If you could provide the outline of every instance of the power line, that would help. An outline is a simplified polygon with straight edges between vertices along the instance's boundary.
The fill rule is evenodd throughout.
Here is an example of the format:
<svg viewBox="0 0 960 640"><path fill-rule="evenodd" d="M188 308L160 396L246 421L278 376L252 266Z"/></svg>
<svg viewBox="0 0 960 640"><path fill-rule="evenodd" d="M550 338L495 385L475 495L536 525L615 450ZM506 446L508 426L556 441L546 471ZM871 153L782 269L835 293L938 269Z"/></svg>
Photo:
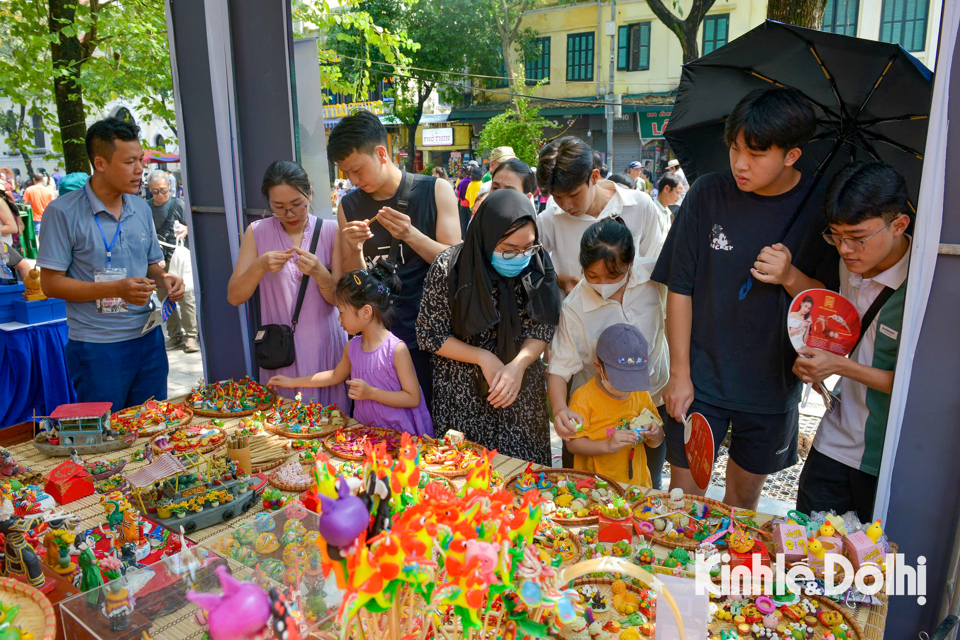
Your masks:
<svg viewBox="0 0 960 640"><path fill-rule="evenodd" d="M494 76L453 71L442 71L431 69L410 66L404 68L417 71L447 75L453 75L471 78L499 80L504 80L509 81L509 77L503 76ZM396 69L400 66L393 63L372 60L368 60L347 55L336 52L340 58L361 62L365 64L370 63L388 67ZM635 85L627 83L626 87L635 86L658 86L651 83L642 83ZM573 83L575 81L558 80L550 79L549 83ZM599 84L599 82L589 82L577 81L574 83L584 85ZM659 86L673 88L677 85L669 83L659 83ZM486 88L481 90L488 91Z"/></svg>
<svg viewBox="0 0 960 640"><path fill-rule="evenodd" d="M503 91L488 89L477 89L486 93L511 97L521 97L533 100L591 106L605 106L609 103L601 101L591 101L563 98L554 98L523 94L507 91ZM352 68L367 71L372 74L389 75L411 80L417 80L423 82L453 87L463 89L462 85L450 82L423 78L422 77L403 74L395 72L390 73L382 71L368 70L362 67L351 65L346 65Z"/></svg>

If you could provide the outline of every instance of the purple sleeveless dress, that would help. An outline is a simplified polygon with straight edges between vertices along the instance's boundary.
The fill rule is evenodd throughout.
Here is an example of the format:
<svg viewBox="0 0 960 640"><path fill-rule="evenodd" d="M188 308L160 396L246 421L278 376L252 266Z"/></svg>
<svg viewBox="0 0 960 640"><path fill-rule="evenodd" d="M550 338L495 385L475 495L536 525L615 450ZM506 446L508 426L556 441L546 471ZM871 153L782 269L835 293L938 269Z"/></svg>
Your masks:
<svg viewBox="0 0 960 640"><path fill-rule="evenodd" d="M315 281L311 279L305 295L295 333L296 360L292 365L276 370L260 369L260 381L265 384L273 375L304 376L334 369L341 359L348 337L338 322L339 312L323 299ZM291 324L302 276L294 260L289 260L279 273L266 272L259 285L261 324ZM290 238L278 218L270 217L251 223L258 255L273 251L282 251L293 247ZM316 223L322 224L316 251L318 259L330 270L337 224L334 220L320 220L309 214L299 249L308 252ZM299 390L305 403L312 398L326 405L335 404L346 413L350 414L350 404L344 384L326 388L290 388L277 390L282 395L292 399Z"/></svg>
<svg viewBox="0 0 960 640"><path fill-rule="evenodd" d="M370 385L388 391L401 391L402 387L399 380L394 360L395 350L401 339L389 332L387 337L378 349L371 352L364 351L361 346L362 335L351 338L348 353L351 365L351 379L361 379ZM422 389L420 406L413 408L401 408L391 407L372 400L360 400L355 402L353 417L361 423L379 427L385 427L419 436L433 436L434 432L432 420L423 398Z"/></svg>

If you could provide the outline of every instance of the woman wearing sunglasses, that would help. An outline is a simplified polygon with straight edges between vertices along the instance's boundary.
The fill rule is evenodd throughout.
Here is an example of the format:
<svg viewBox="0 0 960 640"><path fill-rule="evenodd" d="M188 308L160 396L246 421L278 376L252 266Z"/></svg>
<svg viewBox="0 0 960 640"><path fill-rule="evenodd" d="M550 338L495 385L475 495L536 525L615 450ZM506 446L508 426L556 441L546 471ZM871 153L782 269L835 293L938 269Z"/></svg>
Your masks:
<svg viewBox="0 0 960 640"><path fill-rule="evenodd" d="M235 306L244 303L259 290L261 325L291 325L303 277L308 276L309 280L294 334L295 361L291 365L272 370L260 369L260 381L265 384L273 375L297 377L334 369L340 360L347 342L347 335L338 322L339 313L334 305L334 290L341 273L341 245L339 228L335 220L320 220L310 213L313 193L309 177L300 165L286 160L273 162L266 170L262 183L262 193L273 215L251 224L245 231L236 264L228 285L228 301ZM301 391L304 401L314 398L325 405L335 404L348 413L350 406L345 385L321 388L284 388L277 391L291 398ZM316 226L320 225L315 251L310 251Z"/></svg>
<svg viewBox="0 0 960 640"><path fill-rule="evenodd" d="M528 199L519 191L504 189L491 193L480 206L462 244L443 251L427 273L417 325L417 337L421 349L435 353L433 419L438 437L451 428L462 431L469 440L508 455L550 467L551 459L548 416L544 391L545 375L540 357L552 337L559 319L560 301L556 277L549 255L540 250L534 214Z"/></svg>

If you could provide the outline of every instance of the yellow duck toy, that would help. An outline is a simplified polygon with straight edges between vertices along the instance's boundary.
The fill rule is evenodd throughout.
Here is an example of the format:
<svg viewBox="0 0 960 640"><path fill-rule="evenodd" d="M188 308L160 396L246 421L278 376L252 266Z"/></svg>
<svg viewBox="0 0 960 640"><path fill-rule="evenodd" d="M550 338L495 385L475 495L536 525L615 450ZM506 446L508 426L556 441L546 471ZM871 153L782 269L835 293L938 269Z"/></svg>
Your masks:
<svg viewBox="0 0 960 640"><path fill-rule="evenodd" d="M835 535L836 531L834 526L829 522L824 522L824 524L820 526L819 531L819 537L831 537Z"/></svg>
<svg viewBox="0 0 960 640"><path fill-rule="evenodd" d="M819 540L811 537L808 541L808 549L809 553L813 555L813 557L819 559L823 559L825 555L825 551L822 544Z"/></svg>
<svg viewBox="0 0 960 640"><path fill-rule="evenodd" d="M883 533L882 527L880 523L880 519L878 519L869 526L865 531L866 535L870 538L872 542L877 543Z"/></svg>

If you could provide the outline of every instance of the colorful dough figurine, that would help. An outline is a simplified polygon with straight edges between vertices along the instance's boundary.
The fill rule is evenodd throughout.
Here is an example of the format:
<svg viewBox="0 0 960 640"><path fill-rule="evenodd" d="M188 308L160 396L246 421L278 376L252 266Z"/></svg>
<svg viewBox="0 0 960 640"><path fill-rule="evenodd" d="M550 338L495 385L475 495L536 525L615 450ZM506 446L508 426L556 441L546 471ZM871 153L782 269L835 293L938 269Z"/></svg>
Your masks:
<svg viewBox="0 0 960 640"><path fill-rule="evenodd" d="M13 498L3 492L0 496L0 531L5 537L5 552L4 575L12 577L23 577L32 586L42 589L45 579L39 559L32 546L26 541L25 536L30 530L40 525L44 520L38 516L33 516L26 518L21 518L14 515Z"/></svg>
<svg viewBox="0 0 960 640"><path fill-rule="evenodd" d="M202 593L191 590L187 591L186 598L207 612L208 631L212 640L242 640L256 635L264 629L271 617L271 603L269 595L260 587L250 582L240 582L231 576L227 567L222 565L216 568L223 594Z"/></svg>
<svg viewBox="0 0 960 640"><path fill-rule="evenodd" d="M339 550L349 548L367 527L370 521L370 513L363 500L351 494L346 480L341 477L338 484L338 498L334 500L322 495L319 498L321 505L321 513L317 529L322 538L326 541L331 558L341 559Z"/></svg>

